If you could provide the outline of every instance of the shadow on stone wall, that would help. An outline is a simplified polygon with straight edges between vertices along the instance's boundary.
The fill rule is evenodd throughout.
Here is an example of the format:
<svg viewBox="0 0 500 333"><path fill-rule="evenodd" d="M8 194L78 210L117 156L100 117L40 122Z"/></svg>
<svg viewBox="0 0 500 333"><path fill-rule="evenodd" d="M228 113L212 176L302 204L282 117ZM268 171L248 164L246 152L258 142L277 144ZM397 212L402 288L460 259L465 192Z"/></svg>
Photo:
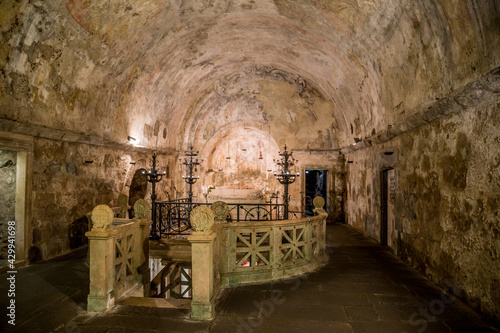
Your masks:
<svg viewBox="0 0 500 333"><path fill-rule="evenodd" d="M88 240L85 234L88 230L89 222L86 216L84 216L72 222L69 226L68 231L68 235L70 243L70 248L75 249L88 244Z"/></svg>
<svg viewBox="0 0 500 333"><path fill-rule="evenodd" d="M135 202L139 199L143 199L146 197L148 186L148 182L146 176L141 172L145 169L140 169L135 171L131 184L129 192L129 206L134 207ZM129 215L132 219L134 216L133 210L129 210Z"/></svg>
<svg viewBox="0 0 500 333"><path fill-rule="evenodd" d="M42 253L38 247L36 246L31 246L29 250L28 257L30 263L33 263L41 261L43 259L42 254Z"/></svg>

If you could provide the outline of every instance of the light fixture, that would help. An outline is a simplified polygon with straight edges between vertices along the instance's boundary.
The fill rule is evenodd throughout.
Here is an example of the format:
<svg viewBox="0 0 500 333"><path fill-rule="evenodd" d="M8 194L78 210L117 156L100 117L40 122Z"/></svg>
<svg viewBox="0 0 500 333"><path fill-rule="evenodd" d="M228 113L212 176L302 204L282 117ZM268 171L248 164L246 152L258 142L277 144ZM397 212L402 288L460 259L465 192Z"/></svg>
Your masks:
<svg viewBox="0 0 500 333"><path fill-rule="evenodd" d="M284 205L284 213L285 219L288 219L289 205L290 199L288 193L288 186L295 182L296 178L300 176L300 173L293 174L289 169L294 166L296 161L293 157L291 152L287 152L287 147L285 144L283 152L279 152L279 155L282 156L281 160L274 160L278 167L278 171L274 171L274 175L279 182L284 186L284 193L283 197Z"/></svg>
<svg viewBox="0 0 500 333"><path fill-rule="evenodd" d="M152 185L151 203L153 208L152 211L152 218L153 222L152 227L150 231L150 239L158 239L159 237L158 233L159 229L159 223L156 218L156 209L155 204L157 196L156 195L156 183L160 182L166 174L166 169L162 172L156 169L156 160L157 156L155 151L152 156L152 168L148 170L142 169L141 172L145 176L147 181L151 183Z"/></svg>
<svg viewBox="0 0 500 333"><path fill-rule="evenodd" d="M190 146L190 150L186 151L185 152L186 157L182 163L185 167L188 175L183 175L182 178L189 186L188 198L189 202L192 202L193 193L192 190L192 186L199 178L199 176L194 175L194 172L197 172L197 168L200 164L199 158L193 158L199 155L199 151L193 151L193 146ZM203 160L200 161L203 162Z"/></svg>
<svg viewBox="0 0 500 333"><path fill-rule="evenodd" d="M136 141L136 138L132 137L133 136L128 136L127 139L129 142Z"/></svg>

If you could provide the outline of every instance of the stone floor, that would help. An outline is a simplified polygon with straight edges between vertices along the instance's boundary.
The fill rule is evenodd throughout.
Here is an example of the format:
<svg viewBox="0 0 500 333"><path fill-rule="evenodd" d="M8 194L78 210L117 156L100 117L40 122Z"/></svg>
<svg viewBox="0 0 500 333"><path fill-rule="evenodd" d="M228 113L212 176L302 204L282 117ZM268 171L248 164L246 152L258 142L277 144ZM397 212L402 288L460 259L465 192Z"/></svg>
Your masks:
<svg viewBox="0 0 500 333"><path fill-rule="evenodd" d="M200 322L189 320L189 310L165 309L119 305L105 315L88 314L84 311L88 289L88 266L83 258L68 258L30 266L19 270L16 276L16 326L9 328L4 314L0 324L0 331L19 332L64 332L68 333L101 332L321 332L475 332L499 332L453 296L452 283L446 294L375 242L346 225L328 225L327 238L330 260L323 268L300 277L264 284L224 289L218 299L216 318L211 322ZM1 274L0 279L0 305L3 310L7 308L7 274Z"/></svg>

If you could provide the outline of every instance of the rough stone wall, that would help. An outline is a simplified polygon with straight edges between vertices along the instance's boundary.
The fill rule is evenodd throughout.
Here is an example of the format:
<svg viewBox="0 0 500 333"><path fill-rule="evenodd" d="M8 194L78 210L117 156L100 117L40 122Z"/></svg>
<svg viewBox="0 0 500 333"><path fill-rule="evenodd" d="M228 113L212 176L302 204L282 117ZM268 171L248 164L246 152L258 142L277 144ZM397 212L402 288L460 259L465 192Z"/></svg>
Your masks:
<svg viewBox="0 0 500 333"><path fill-rule="evenodd" d="M15 204L16 182L16 165L17 155L15 151L0 150L0 259L7 259L7 253L8 221L15 221Z"/></svg>
<svg viewBox="0 0 500 333"><path fill-rule="evenodd" d="M118 195L123 194L129 195L131 182L136 170L151 167L151 154L112 149L107 147L90 145L84 145L67 142L43 139L36 139L34 150L33 201L33 218L32 223L33 245L30 251L31 261L50 258L70 251L70 243L68 235L69 226L72 222L82 218L98 204L106 204L112 206L118 206ZM159 199L165 198L164 190L169 181L165 181L158 186ZM158 157L158 166L168 166L167 159L163 156ZM148 183L148 190L145 199L150 200L151 185Z"/></svg>
<svg viewBox="0 0 500 333"><path fill-rule="evenodd" d="M386 166L383 151L393 151L395 156L396 188L395 213L397 234L395 235L393 248L397 254L438 284L448 280L464 291L463 297L474 307L496 318L500 317L500 225L500 95L496 95L486 100L473 105L460 113L454 114L400 135L385 143L349 153L346 157L348 170L347 189L348 193L347 216L350 224L379 240L381 219L380 206L380 169Z"/></svg>

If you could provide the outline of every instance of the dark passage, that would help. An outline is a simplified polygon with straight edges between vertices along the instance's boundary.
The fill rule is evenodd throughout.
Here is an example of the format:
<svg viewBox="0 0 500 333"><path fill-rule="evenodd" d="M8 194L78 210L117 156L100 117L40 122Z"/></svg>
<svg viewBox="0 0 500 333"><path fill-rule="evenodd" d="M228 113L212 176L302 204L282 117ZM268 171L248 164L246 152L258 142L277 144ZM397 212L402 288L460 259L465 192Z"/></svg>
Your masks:
<svg viewBox="0 0 500 333"><path fill-rule="evenodd" d="M324 198L327 203L327 170L305 170L306 177L305 194L305 201L306 205L305 207L306 215L310 216L314 215L313 210L314 209L313 200L316 196L320 196Z"/></svg>

